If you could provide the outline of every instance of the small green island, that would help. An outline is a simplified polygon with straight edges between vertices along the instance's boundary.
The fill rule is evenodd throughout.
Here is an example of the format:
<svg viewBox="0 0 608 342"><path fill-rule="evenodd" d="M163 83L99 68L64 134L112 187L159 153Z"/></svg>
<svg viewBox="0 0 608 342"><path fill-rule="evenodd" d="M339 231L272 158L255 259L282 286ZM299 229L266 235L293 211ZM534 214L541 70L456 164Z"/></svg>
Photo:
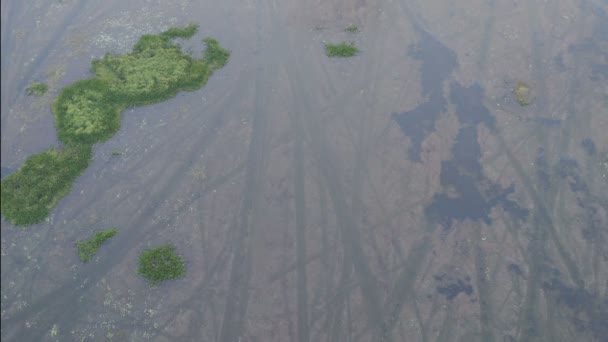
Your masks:
<svg viewBox="0 0 608 342"><path fill-rule="evenodd" d="M73 182L88 166L93 144L105 141L115 134L120 127L121 114L125 108L160 102L175 96L179 91L189 91L202 88L214 70L223 67L231 54L212 38L205 38L206 49L203 58L197 59L184 52L171 39L178 38L191 38L197 31L199 26L191 24L184 27L173 27L159 34L147 34L142 36L129 53L118 55L107 54L102 58L92 62L93 77L77 81L63 88L51 104L58 138L62 145L58 147L53 147L28 157L20 167L1 181L1 200L0 211L6 220L16 225L30 225L44 220L60 198L67 194ZM34 94L43 87L36 86L31 89Z"/></svg>
<svg viewBox="0 0 608 342"><path fill-rule="evenodd" d="M26 88L26 95L31 96L29 95L41 96L45 94L48 90L48 85L44 83L40 82L35 82L31 84Z"/></svg>
<svg viewBox="0 0 608 342"><path fill-rule="evenodd" d="M345 29L347 31L354 33L358 32L360 30L358 26L354 24L350 24L352 25L348 25Z"/></svg>
<svg viewBox="0 0 608 342"><path fill-rule="evenodd" d="M185 274L185 268L183 258L175 253L175 248L171 245L164 245L159 247L148 248L141 253L138 264L137 272L149 281L151 286L157 286L160 282L181 277Z"/></svg>
<svg viewBox="0 0 608 342"><path fill-rule="evenodd" d="M518 82L513 91L516 101L522 106L526 106L530 104L531 103L531 99L530 90L528 86L528 85L523 82Z"/></svg>
<svg viewBox="0 0 608 342"><path fill-rule="evenodd" d="M336 44L329 43L325 45L325 52L328 57L350 57L356 55L360 50L352 43L344 42Z"/></svg>
<svg viewBox="0 0 608 342"><path fill-rule="evenodd" d="M105 241L114 236L117 232L116 228L109 228L105 230L101 230L94 232L92 236L87 239L83 241L78 240L75 244L79 255L80 260L85 263L89 261L95 254L97 250Z"/></svg>

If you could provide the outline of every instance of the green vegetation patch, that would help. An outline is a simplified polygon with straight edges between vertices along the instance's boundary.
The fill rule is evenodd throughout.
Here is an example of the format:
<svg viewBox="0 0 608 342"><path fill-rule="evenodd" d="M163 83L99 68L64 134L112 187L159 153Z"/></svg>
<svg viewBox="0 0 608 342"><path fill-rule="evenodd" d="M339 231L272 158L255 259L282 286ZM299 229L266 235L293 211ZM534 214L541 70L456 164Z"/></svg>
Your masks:
<svg viewBox="0 0 608 342"><path fill-rule="evenodd" d="M526 106L530 104L531 103L531 99L530 88L523 82L518 82L516 86L513 91L516 101L522 106Z"/></svg>
<svg viewBox="0 0 608 342"><path fill-rule="evenodd" d="M224 66L228 59L230 52L220 47L216 39L208 38L204 40L207 46L204 59L195 59L183 52L179 46L170 41L171 37L188 37L197 26L189 26L184 29L173 28L158 35L143 35L130 53L121 55L114 55L106 54L102 59L93 61L92 70L97 77L107 82L109 91L112 95L113 100L122 103L126 106L130 106L154 103L173 97L180 90L196 90L206 83L210 74L213 70Z"/></svg>
<svg viewBox="0 0 608 342"><path fill-rule="evenodd" d="M106 54L102 59L92 61L92 71L96 77L77 81L63 88L53 102L52 107L58 139L67 147L59 149L52 148L29 158L18 171L2 180L2 213L8 221L18 225L26 225L42 221L60 197L66 194L75 178L87 167L93 144L107 140L120 128L121 112L127 107L158 102L174 96L178 91L198 89L206 83L213 70L224 67L231 53L220 46L216 40L211 38L203 39L207 47L203 58L197 59L181 51L180 47L171 40L175 38L191 38L196 32L199 26L191 24L184 27L173 27L157 35L148 34L141 37L130 53L119 55ZM31 84L27 91L36 94L45 84Z"/></svg>
<svg viewBox="0 0 608 342"><path fill-rule="evenodd" d="M88 262L95 254L98 248L107 240L115 235L117 231L116 228L107 228L109 229L96 231L92 236L87 239L83 241L76 241L76 246L81 262Z"/></svg>
<svg viewBox="0 0 608 342"><path fill-rule="evenodd" d="M114 100L106 82L97 78L81 80L63 88L61 92L52 105L59 140L68 145L81 144L91 144L105 140L112 136L120 127L120 114L124 107L122 103Z"/></svg>
<svg viewBox="0 0 608 342"><path fill-rule="evenodd" d="M227 62L230 55L230 51L221 47L218 41L212 38L208 37L203 40L206 44L206 49L204 59L210 70L211 71L215 69L223 67Z"/></svg>
<svg viewBox="0 0 608 342"><path fill-rule="evenodd" d="M36 82L31 84L26 88L26 95L30 95L41 96L45 94L48 90L48 88L47 84L40 82Z"/></svg>
<svg viewBox="0 0 608 342"><path fill-rule="evenodd" d="M326 44L325 49L327 57L350 57L356 55L359 51L357 47L352 43L343 42L338 44Z"/></svg>
<svg viewBox="0 0 608 342"><path fill-rule="evenodd" d="M149 281L152 286L156 285L165 280L167 280L182 277L185 273L183 258L175 254L173 245L165 245L159 247L149 248L142 252L139 258L138 269L137 268L138 273L142 275Z"/></svg>
<svg viewBox="0 0 608 342"><path fill-rule="evenodd" d="M29 225L43 220L48 214L49 209L53 207L59 199L69 191L72 183L87 166L91 155L91 147L87 145L64 148L51 148L31 156L13 173L1 180L1 211L6 219L16 225Z"/></svg>
<svg viewBox="0 0 608 342"><path fill-rule="evenodd" d="M198 29L198 25L192 23L184 27L172 27L170 28L166 31L160 34L162 36L168 39L177 38L190 38L196 33Z"/></svg>
<svg viewBox="0 0 608 342"><path fill-rule="evenodd" d="M354 33L358 32L360 30L358 26L353 24L350 25L345 28L346 32L347 31Z"/></svg>

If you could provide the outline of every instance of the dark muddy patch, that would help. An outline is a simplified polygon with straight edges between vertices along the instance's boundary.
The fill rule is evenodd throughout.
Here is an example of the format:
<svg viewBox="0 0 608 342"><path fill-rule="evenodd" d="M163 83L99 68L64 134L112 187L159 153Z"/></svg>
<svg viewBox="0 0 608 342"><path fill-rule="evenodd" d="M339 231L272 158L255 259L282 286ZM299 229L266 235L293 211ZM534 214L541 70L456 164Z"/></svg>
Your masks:
<svg viewBox="0 0 608 342"><path fill-rule="evenodd" d="M520 266L514 263L510 263L507 267L507 269L511 275L519 277L523 277L524 275L523 271Z"/></svg>
<svg viewBox="0 0 608 342"><path fill-rule="evenodd" d="M595 143L591 138L586 138L581 141L581 145L583 149L586 153L587 155L592 156L596 155L597 151Z"/></svg>
<svg viewBox="0 0 608 342"><path fill-rule="evenodd" d="M569 157L561 157L557 165L557 173L560 178L567 180L569 185L572 192L579 192L588 193L589 189L587 185L580 175L578 162L574 159Z"/></svg>
<svg viewBox="0 0 608 342"><path fill-rule="evenodd" d="M443 188L450 192L435 194L432 202L426 209L426 214L447 229L451 227L455 220L470 219L476 221L482 221L487 224L491 224L490 214L493 207L501 205L505 211L521 221L528 215L528 210L519 206L516 202L507 197L515 191L515 185L504 188L488 180L483 174L480 162L481 152L476 125L482 123L492 130L495 128L495 120L487 108L482 104L483 90L478 84L466 87L454 82L451 86L451 100L455 105L458 118L464 126L460 128L452 149L452 159L443 161L440 176L440 181Z"/></svg>
<svg viewBox="0 0 608 342"><path fill-rule="evenodd" d="M440 275L435 275L434 278L439 284L436 288L437 292L442 295L448 300L452 300L457 297L461 292L469 296L473 293L473 288L470 282L470 277L466 276L464 279L456 278L446 274L442 274Z"/></svg>
<svg viewBox="0 0 608 342"><path fill-rule="evenodd" d="M608 334L608 299L602 297L583 288L578 288L569 286L561 280L559 272L554 271L548 279L543 282L542 286L544 290L551 294L558 304L567 309L569 318L575 328L581 332L588 332L594 336L599 341L606 341Z"/></svg>
<svg viewBox="0 0 608 342"><path fill-rule="evenodd" d="M594 202L590 203L585 203L582 199L578 198L578 203L580 207L585 209L586 219L581 230L582 237L588 242L596 241L603 243L605 238L604 234L608 225L608 213L606 209Z"/></svg>
<svg viewBox="0 0 608 342"><path fill-rule="evenodd" d="M419 29L420 41L409 48L409 56L422 62L421 70L422 90L422 96L426 98L426 102L409 111L393 114L393 118L399 125L404 135L410 138L412 144L407 154L411 160L420 161L421 145L425 138L435 130L435 123L441 113L446 110L447 101L443 93L443 83L458 65L456 53L445 46L426 31Z"/></svg>

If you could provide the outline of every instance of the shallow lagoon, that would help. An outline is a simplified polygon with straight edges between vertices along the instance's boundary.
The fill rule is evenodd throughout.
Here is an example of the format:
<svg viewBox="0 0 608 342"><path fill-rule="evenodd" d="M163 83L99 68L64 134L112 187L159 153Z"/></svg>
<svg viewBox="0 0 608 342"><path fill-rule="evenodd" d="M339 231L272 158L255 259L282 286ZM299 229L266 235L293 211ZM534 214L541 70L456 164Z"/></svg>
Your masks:
<svg viewBox="0 0 608 342"><path fill-rule="evenodd" d="M3 340L107 340L376 341L599 341L607 334L607 268L608 184L605 165L608 123L605 64L608 7L601 1L516 2L499 0L462 3L439 1L322 2L262 1L142 2L2 2L2 173L16 169L26 157L57 143L49 104L62 86L89 76L90 60L108 51L127 52L143 33L157 33L174 24L199 23L201 32L183 46L195 53L203 48L200 38L211 35L232 51L230 62L199 91L181 93L166 102L125 110L117 135L94 147L91 164L43 223L23 228L2 222L1 315ZM174 243L186 260L186 277L151 288L136 272L138 254L146 247ZM99 249L89 264L80 264L73 242L86 238L94 230L114 226L120 229L116 239ZM353 40L361 51L357 56L336 60L324 56L324 42ZM535 99L522 108L513 97L513 87L522 80L531 88ZM25 96L24 89L34 81L46 81L50 91L39 98ZM349 24L359 25L360 33L345 32ZM588 153L591 140L597 153Z"/></svg>

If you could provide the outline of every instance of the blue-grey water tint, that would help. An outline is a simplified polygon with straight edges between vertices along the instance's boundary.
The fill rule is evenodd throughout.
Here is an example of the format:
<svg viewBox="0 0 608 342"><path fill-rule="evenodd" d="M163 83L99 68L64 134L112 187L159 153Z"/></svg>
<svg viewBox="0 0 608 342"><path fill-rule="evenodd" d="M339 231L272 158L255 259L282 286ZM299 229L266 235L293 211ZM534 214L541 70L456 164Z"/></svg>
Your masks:
<svg viewBox="0 0 608 342"><path fill-rule="evenodd" d="M456 107L456 113L462 126L459 131L452 149L452 159L442 162L440 178L442 187L455 190L456 196L445 193L439 193L434 196L433 201L426 209L426 214L446 228L451 227L454 220L470 219L490 224L491 220L489 216L493 206L502 205L505 211L520 219L527 217L528 210L520 207L517 203L509 199L508 195L514 192L514 185L504 189L486 179L482 172L480 161L481 154L477 132L477 124L483 124L494 132L497 122L483 102L484 93L479 83L466 87L453 81L450 86L450 100ZM408 155L411 160L420 162L421 145L424 139L435 130L435 123L441 113L446 110L448 101L443 93L443 85L458 65L455 52L450 49L424 30L419 30L420 41L415 45L410 47L410 56L422 61L421 72L422 94L427 101L409 111L398 113L393 116L404 134L410 138L411 144Z"/></svg>
<svg viewBox="0 0 608 342"><path fill-rule="evenodd" d="M481 154L481 148L478 141L477 125L483 124L491 130L495 130L495 119L483 103L483 89L477 84L466 87L456 83L452 83L450 89L450 100L455 105L457 117L462 125L457 135L456 140L452 147L452 158L441 163L440 181L443 188L453 190L456 194L450 194L443 192L434 195L432 203L426 208L426 214L447 229L451 227L456 220L469 219L491 224L490 214L493 207L500 205L504 210L515 218L522 220L528 215L528 210L519 206L519 204L507 197L515 191L515 185L504 188L487 179L483 174L480 162Z"/></svg>
<svg viewBox="0 0 608 342"><path fill-rule="evenodd" d="M586 138L581 141L581 145L584 150L589 156L593 156L596 154L597 150L595 143L591 138Z"/></svg>
<svg viewBox="0 0 608 342"><path fill-rule="evenodd" d="M12 173L14 170L10 168L5 167L1 167L0 170L0 178L3 178L8 175Z"/></svg>
<svg viewBox="0 0 608 342"><path fill-rule="evenodd" d="M407 154L411 160L420 161L421 145L424 139L435 130L435 123L441 113L446 110L447 102L443 93L443 84L458 65L455 52L445 46L426 31L419 29L420 41L409 48L409 56L421 61L422 97L427 100L412 110L399 113L394 113L393 117L399 125L403 133L411 139L411 145Z"/></svg>
<svg viewBox="0 0 608 342"><path fill-rule="evenodd" d="M470 282L471 278L467 275L464 279L458 278L453 277L446 274L442 274L440 275L435 275L434 277L435 281L439 283L436 287L436 291L440 294L444 296L448 300L452 300L457 297L461 292L469 296L474 292L473 288Z"/></svg>
<svg viewBox="0 0 608 342"><path fill-rule="evenodd" d="M562 274L556 269L549 266L544 269L544 280L542 285L543 289L559 303L568 309L567 311L562 311L562 315L567 315L569 319L573 321L577 330L581 332L588 331L599 341L608 341L608 298L602 297L583 288L572 287L567 285L562 278Z"/></svg>

